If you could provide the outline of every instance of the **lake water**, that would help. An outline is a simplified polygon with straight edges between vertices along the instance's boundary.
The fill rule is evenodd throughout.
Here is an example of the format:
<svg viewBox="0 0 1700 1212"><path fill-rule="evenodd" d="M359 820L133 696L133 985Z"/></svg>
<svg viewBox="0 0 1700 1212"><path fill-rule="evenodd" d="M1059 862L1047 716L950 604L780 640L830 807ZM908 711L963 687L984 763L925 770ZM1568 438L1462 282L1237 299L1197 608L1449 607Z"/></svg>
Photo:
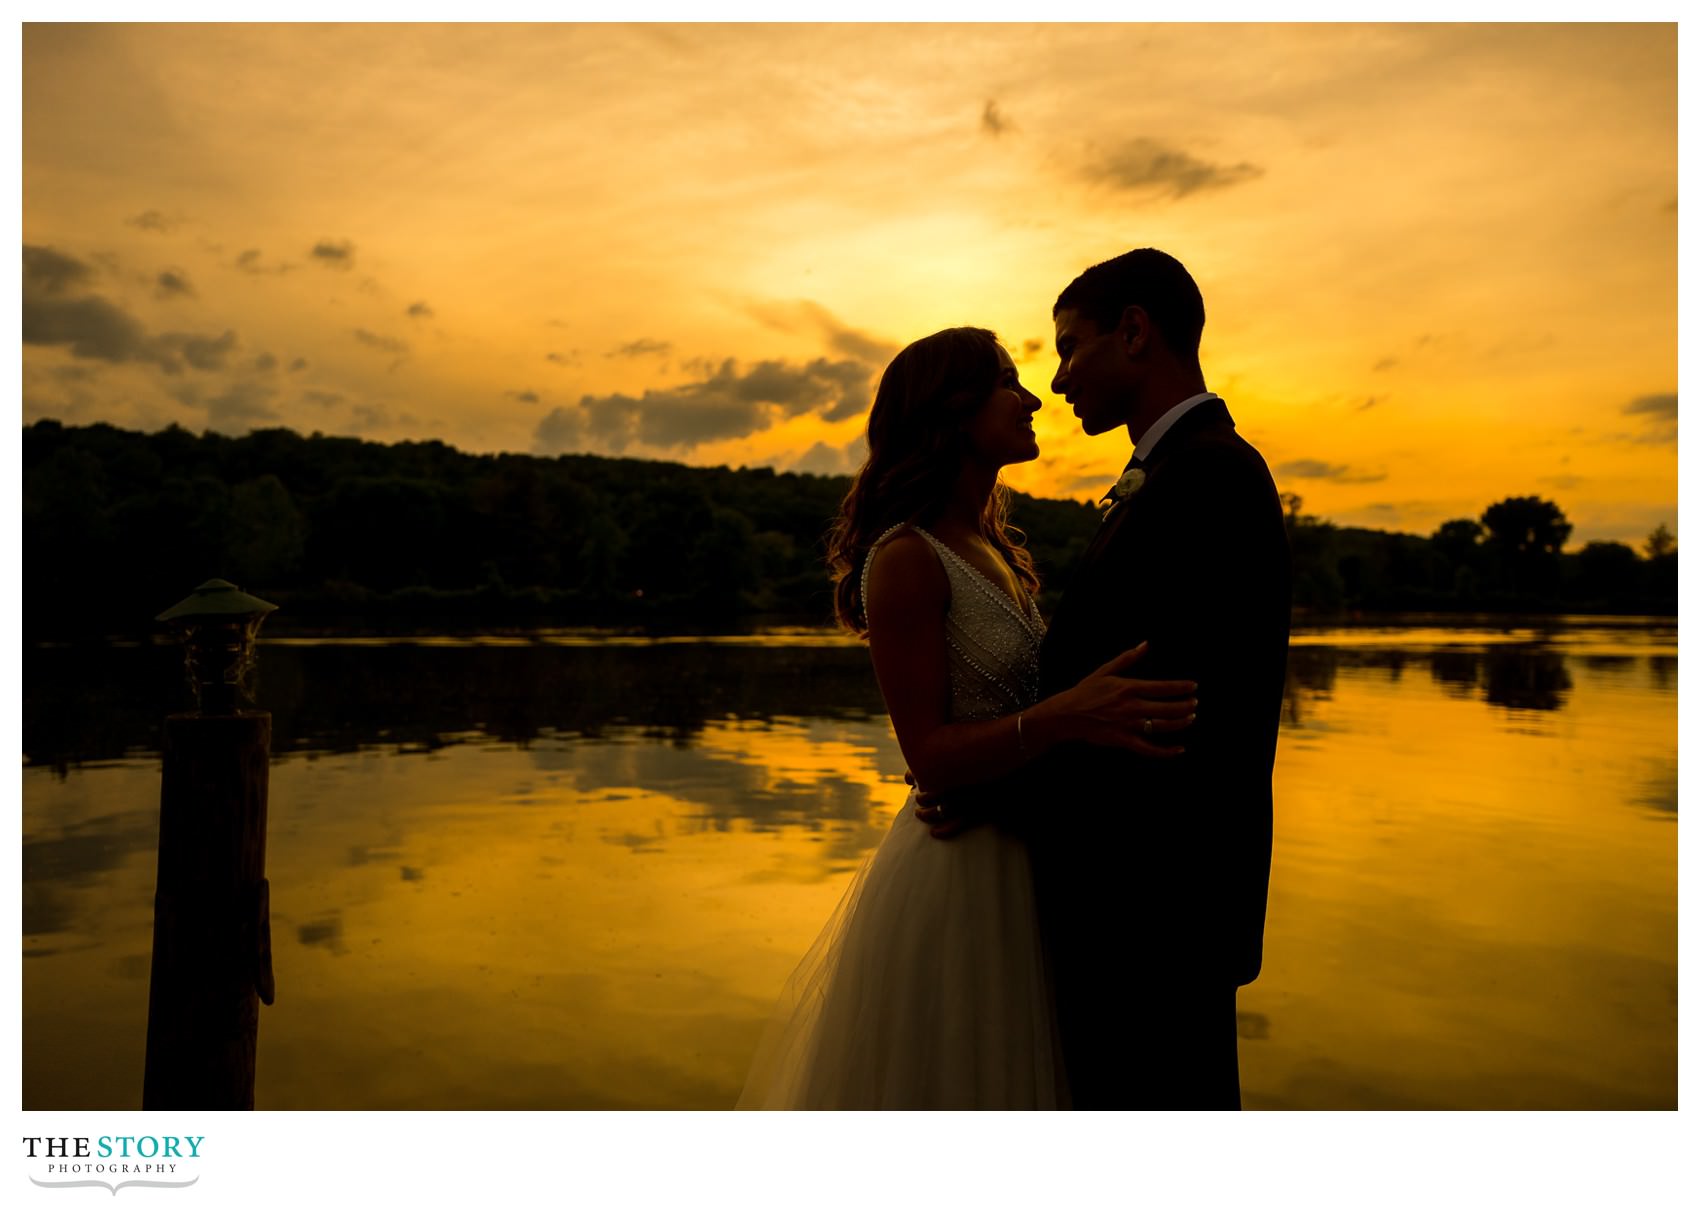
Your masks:
<svg viewBox="0 0 1700 1212"><path fill-rule="evenodd" d="M262 644L258 701L275 715L269 840L277 1003L261 1010L256 1098L259 1108L724 1108L731 1104L775 994L904 798L903 764L861 649L832 635L650 642L562 635L531 640L287 641ZM1567 620L1525 625L1407 625L1296 633L1275 780L1275 850L1264 975L1240 993L1241 1075L1249 1108L1675 1108L1677 1043L1677 696L1675 620ZM23 1104L27 1109L140 1107L158 818L160 718L184 705L174 649L26 651L23 804Z"/></svg>

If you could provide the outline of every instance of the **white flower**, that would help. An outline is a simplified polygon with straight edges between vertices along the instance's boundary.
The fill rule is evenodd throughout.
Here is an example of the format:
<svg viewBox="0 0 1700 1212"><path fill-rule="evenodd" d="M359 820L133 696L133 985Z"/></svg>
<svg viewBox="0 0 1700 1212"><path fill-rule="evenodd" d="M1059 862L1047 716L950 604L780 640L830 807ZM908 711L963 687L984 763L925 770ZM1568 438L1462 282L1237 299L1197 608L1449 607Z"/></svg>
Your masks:
<svg viewBox="0 0 1700 1212"><path fill-rule="evenodd" d="M1111 490L1111 495L1114 500L1119 501L1123 500L1140 490L1145 482L1146 474L1142 468L1129 468L1121 476Z"/></svg>
<svg viewBox="0 0 1700 1212"><path fill-rule="evenodd" d="M1101 516L1106 517L1113 509L1142 488L1146 479L1146 472L1141 468L1128 468L1100 502Z"/></svg>

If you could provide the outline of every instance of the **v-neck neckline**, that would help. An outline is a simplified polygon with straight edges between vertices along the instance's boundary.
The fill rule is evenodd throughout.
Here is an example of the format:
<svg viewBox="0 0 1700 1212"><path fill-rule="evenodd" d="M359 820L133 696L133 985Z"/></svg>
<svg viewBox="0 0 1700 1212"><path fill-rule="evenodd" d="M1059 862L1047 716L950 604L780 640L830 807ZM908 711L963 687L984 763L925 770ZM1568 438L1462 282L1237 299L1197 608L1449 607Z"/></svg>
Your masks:
<svg viewBox="0 0 1700 1212"><path fill-rule="evenodd" d="M962 566L999 600L1031 631L1034 625L1033 608L1030 595L1026 595L1026 604L1019 602L1005 589L999 586L979 568L936 536L918 526L911 527L926 537L941 550Z"/></svg>

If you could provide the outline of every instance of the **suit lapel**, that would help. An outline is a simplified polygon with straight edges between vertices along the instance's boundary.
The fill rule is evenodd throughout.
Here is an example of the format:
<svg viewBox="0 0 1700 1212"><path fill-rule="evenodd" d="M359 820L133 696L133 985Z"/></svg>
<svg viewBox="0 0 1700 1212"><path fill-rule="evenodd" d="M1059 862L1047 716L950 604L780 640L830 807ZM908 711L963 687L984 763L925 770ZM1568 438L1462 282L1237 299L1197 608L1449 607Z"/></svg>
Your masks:
<svg viewBox="0 0 1700 1212"><path fill-rule="evenodd" d="M1156 519L1149 516L1164 494L1161 479L1163 464L1209 426L1234 424L1225 404L1220 399L1202 402L1178 420L1145 461L1147 479L1141 490L1120 504L1100 525L1082 557L1052 619L1041 653L1041 671L1048 682L1058 661L1071 664L1059 651L1075 642L1075 619L1086 624L1094 616L1085 600L1112 589L1113 571L1124 571L1118 558L1113 567L1100 568L1111 549L1126 553L1129 543L1137 543L1151 525L1161 525L1160 505Z"/></svg>
<svg viewBox="0 0 1700 1212"><path fill-rule="evenodd" d="M1223 402L1218 399L1205 401L1180 418L1162 439L1144 462L1147 478L1141 490L1118 505L1101 524L1083 556L1082 568L1089 567L1125 527L1130 516L1140 512L1140 507L1157 483L1163 463L1177 451L1183 449L1197 432L1215 423L1225 423L1232 428L1232 421Z"/></svg>

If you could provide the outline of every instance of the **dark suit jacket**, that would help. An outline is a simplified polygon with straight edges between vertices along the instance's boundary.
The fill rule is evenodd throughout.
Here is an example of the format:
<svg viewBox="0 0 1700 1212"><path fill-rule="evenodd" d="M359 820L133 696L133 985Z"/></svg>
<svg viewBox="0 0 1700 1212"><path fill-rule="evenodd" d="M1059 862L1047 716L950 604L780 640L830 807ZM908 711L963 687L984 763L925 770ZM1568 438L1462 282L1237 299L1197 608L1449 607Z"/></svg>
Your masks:
<svg viewBox="0 0 1700 1212"><path fill-rule="evenodd" d="M1065 1028L1069 1003L1098 1005L1136 992L1141 979L1228 987L1253 981L1260 969L1271 848L1271 775L1283 697L1290 614L1291 563L1282 507L1265 462L1237 433L1224 403L1208 400L1181 417L1146 460L1146 483L1105 520L1067 586L1041 649L1042 696L1065 689L1143 639L1152 646L1130 675L1195 679L1199 683L1197 722L1178 736L1187 750L1180 758L1152 759L1122 749L1059 746L1035 772L1029 833Z"/></svg>

